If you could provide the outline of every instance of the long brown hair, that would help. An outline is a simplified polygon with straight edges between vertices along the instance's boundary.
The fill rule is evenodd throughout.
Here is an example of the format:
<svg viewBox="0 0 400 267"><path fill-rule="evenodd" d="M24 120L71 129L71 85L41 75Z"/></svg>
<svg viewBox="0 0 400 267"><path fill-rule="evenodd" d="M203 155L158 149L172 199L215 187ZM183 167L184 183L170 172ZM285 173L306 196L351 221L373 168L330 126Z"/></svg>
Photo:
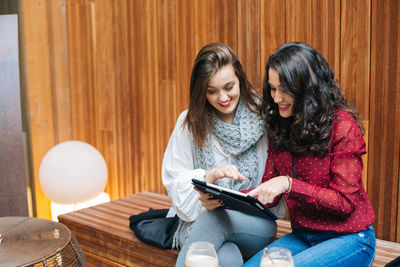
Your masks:
<svg viewBox="0 0 400 267"><path fill-rule="evenodd" d="M196 58L192 71L190 83L190 96L189 109L183 125L187 125L193 136L196 145L200 147L204 146L209 133L213 126L213 121L211 115L214 109L209 103L206 98L207 88L209 80L218 70L227 65L232 65L240 85L240 96L244 103L252 112L259 113L260 107L259 108L260 99L258 95L251 84L248 80L240 62L235 54L230 47L222 43L211 43L204 46L199 52Z"/></svg>
<svg viewBox="0 0 400 267"><path fill-rule="evenodd" d="M266 120L268 128L268 136L271 143L278 151L286 150L298 154L326 155L328 151L333 121L335 120L335 110L343 110L351 114L357 123L362 133L363 128L355 110L351 108L347 100L341 91L334 78L334 73L328 64L327 60L316 50L310 46L302 43L292 42L281 46L274 54L270 56L266 66L266 71L263 86L263 110ZM271 96L271 90L269 82L269 70L272 69L278 72L281 84L285 91L289 94L294 97L295 101L293 109L294 114L289 126L284 123L285 119L280 118L278 107Z"/></svg>

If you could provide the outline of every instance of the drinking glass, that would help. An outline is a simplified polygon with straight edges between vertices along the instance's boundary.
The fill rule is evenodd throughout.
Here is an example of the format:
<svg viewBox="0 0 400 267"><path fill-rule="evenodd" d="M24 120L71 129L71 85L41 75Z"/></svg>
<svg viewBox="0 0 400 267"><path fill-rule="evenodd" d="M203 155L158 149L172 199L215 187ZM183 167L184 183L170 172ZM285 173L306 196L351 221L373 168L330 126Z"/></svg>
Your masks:
<svg viewBox="0 0 400 267"><path fill-rule="evenodd" d="M187 251L185 261L185 267L218 267L218 260L216 252L213 244L208 242L200 241L199 242L195 242L190 245Z"/></svg>
<svg viewBox="0 0 400 267"><path fill-rule="evenodd" d="M294 267L294 264L292 256L290 250L289 250L285 248L277 247L274 247L270 248L265 248L263 254L260 265L260 267Z"/></svg>

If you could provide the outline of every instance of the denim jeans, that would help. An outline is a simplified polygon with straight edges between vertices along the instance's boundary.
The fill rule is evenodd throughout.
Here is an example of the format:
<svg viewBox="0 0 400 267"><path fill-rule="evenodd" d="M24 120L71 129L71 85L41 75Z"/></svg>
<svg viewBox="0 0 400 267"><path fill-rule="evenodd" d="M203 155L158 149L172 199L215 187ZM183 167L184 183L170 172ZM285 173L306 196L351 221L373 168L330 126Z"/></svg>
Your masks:
<svg viewBox="0 0 400 267"><path fill-rule="evenodd" d="M371 266L375 255L375 234L372 225L359 232L350 234L341 234L334 232L310 231L306 231L296 230L291 233L284 236L266 247L284 247L289 249L293 256L295 267L339 266L344 267L348 266L355 267ZM248 267L255 266L259 267L263 251L262 250L249 260L244 266Z"/></svg>
<svg viewBox="0 0 400 267"><path fill-rule="evenodd" d="M217 251L219 264L220 267L230 266L242 266L243 262L243 257L248 259L261 249L273 241L276 235L276 223L271 220L245 214L237 211L225 209L218 209L213 211L206 211L201 214L192 225L189 236L185 242L179 254L176 264L177 267L183 267L187 249L191 243L198 241L207 241L212 243Z"/></svg>

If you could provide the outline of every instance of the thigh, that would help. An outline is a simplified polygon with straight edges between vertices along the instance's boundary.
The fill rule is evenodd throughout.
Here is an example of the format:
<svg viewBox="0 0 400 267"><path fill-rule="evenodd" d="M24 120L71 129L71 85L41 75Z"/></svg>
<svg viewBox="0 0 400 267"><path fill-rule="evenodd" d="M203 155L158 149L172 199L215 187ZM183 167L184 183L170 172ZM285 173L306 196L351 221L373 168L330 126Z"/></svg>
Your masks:
<svg viewBox="0 0 400 267"><path fill-rule="evenodd" d="M342 266L346 267L347 266L351 267L355 266L359 267L371 265L375 254L375 235L371 226L370 228L357 233L342 235L322 242L294 256L294 262L296 267L309 266Z"/></svg>
<svg viewBox="0 0 400 267"><path fill-rule="evenodd" d="M269 245L268 244L268 248L273 247L281 247L286 248L290 250L292 255L293 256L311 247L311 246L294 233L290 233L290 234L285 235L279 239Z"/></svg>
<svg viewBox="0 0 400 267"><path fill-rule="evenodd" d="M218 251L224 242L231 242L236 244L239 248L244 258L248 258L252 256L258 251L273 241L276 235L276 224L274 221L255 216L248 215L238 211L226 209L219 209L212 211L206 211L201 214L191 227L190 234L186 243L191 243L197 241L207 241L213 243L217 251Z"/></svg>
<svg viewBox="0 0 400 267"><path fill-rule="evenodd" d="M239 248L244 258L248 258L252 256L261 249L268 245L275 239L277 227L275 221L255 216L248 215L234 210L226 210L226 218L223 222L226 232L226 241L235 243Z"/></svg>

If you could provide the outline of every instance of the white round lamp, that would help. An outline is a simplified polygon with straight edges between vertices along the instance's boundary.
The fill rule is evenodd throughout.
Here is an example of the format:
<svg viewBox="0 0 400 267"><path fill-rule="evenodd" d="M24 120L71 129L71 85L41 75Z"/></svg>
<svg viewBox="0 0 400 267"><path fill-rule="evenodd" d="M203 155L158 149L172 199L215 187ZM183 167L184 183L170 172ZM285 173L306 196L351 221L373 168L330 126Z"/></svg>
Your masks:
<svg viewBox="0 0 400 267"><path fill-rule="evenodd" d="M44 193L51 201L61 205L77 207L78 203L89 202L99 196L103 191L107 183L108 171L106 163L100 152L94 147L84 142L78 141L66 141L55 146L48 151L42 160L39 171L39 179L41 187Z"/></svg>

